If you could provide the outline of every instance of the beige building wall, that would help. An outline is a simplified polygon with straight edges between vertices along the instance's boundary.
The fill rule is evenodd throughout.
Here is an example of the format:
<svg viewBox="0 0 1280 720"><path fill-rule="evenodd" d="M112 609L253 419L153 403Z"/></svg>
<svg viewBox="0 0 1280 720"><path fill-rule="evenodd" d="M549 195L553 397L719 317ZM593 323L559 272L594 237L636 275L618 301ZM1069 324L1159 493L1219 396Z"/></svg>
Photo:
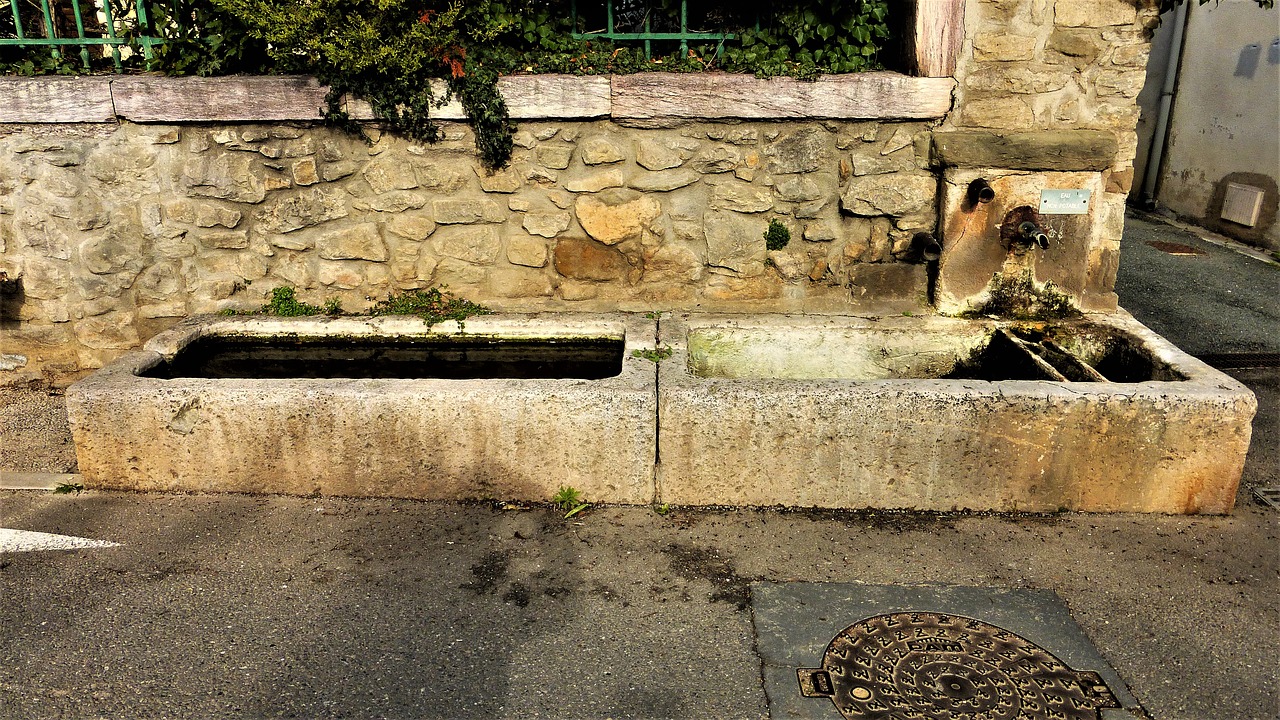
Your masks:
<svg viewBox="0 0 1280 720"><path fill-rule="evenodd" d="M1280 224L1276 224L1277 182L1280 177L1280 44L1280 8L1261 10L1253 0L1224 0L1203 5L1191 4L1176 97L1173 108L1168 144L1157 199L1161 205L1222 233L1274 249L1280 249ZM1267 187L1261 222L1255 229L1219 220L1225 183L1231 181Z"/></svg>

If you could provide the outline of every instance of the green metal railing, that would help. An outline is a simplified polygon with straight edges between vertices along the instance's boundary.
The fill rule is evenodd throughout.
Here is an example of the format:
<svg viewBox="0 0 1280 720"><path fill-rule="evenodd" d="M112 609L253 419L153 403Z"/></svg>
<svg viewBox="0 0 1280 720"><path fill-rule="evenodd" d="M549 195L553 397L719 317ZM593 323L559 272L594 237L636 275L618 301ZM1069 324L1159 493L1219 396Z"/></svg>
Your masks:
<svg viewBox="0 0 1280 720"><path fill-rule="evenodd" d="M734 34L723 32L690 31L688 27L688 0L680 0L680 23L678 32L651 32L652 13L650 9L645 10L643 18L643 30L639 32L622 32L615 29L615 0L605 0L606 26L603 30L579 31L579 17L577 0L571 0L571 12L575 39L605 38L614 41L643 41L646 58L652 58L652 41L679 41L680 55L687 55L689 41L717 41L716 57L722 53L725 40L734 39Z"/></svg>
<svg viewBox="0 0 1280 720"><path fill-rule="evenodd" d="M78 45L81 63L86 70L92 69L90 47L97 46L108 48L116 71L122 71L121 47L140 44L145 60L152 59L153 47L163 43L162 39L151 35L146 1L137 0L123 17L116 16L110 0L53 0L38 0L40 15L37 20L43 19L43 28L24 27L20 4L23 0L10 0L9 5L13 21L13 37L0 37L0 46L48 46L53 58L61 58L65 47ZM64 9L68 4L72 9L76 36L59 36L65 32L55 20L55 12L60 17L65 17ZM90 35L86 33L82 4L91 7L94 13L94 24L101 26L100 34ZM37 0L24 0L28 8L36 9Z"/></svg>

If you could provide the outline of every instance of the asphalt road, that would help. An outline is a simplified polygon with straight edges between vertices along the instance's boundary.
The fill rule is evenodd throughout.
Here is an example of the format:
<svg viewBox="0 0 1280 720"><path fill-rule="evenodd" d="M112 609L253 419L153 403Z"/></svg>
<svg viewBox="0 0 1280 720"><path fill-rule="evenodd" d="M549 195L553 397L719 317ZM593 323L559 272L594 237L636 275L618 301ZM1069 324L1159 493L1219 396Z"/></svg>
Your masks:
<svg viewBox="0 0 1280 720"><path fill-rule="evenodd" d="M759 718L767 712L751 623L748 584L751 580L965 585L1053 590L1067 603L1082 628L1148 711L1161 720L1273 718L1277 704L1276 657L1280 655L1276 512L1245 502L1230 518L1068 514L1040 517L678 510L663 517L646 508L597 508L567 523L549 509L503 510L488 506L404 501L89 493L78 497L19 491L4 497L4 525L116 541L119 548L5 555L0 562L0 717L156 717Z"/></svg>
<svg viewBox="0 0 1280 720"><path fill-rule="evenodd" d="M1131 215L1126 219L1116 288L1121 306L1130 311L1137 319L1192 354L1255 352L1280 353L1280 264L1263 262L1208 242L1191 232ZM1151 242L1167 242L1186 245L1202 251L1203 255L1173 255L1151 246Z"/></svg>

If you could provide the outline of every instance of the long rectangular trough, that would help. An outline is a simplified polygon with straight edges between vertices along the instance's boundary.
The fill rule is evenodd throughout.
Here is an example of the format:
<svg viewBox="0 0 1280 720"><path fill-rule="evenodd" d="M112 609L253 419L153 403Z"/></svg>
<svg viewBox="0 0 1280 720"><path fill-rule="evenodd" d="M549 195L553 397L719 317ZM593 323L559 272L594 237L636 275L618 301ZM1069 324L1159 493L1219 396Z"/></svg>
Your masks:
<svg viewBox="0 0 1280 720"><path fill-rule="evenodd" d="M595 502L877 508L1224 513L1232 509L1257 403L1246 387L1180 351L1125 314L1045 324L924 317L869 318L765 315L684 315L670 316L547 314L480 317L428 327L418 318L281 319L261 317L210 317L188 320L71 388L66 397L81 472L90 487L150 490L235 491L454 499L479 498L545 500L567 484Z"/></svg>
<svg viewBox="0 0 1280 720"><path fill-rule="evenodd" d="M667 503L1031 511L1075 510L1180 513L1226 513L1232 508L1249 441L1256 400L1244 385L1184 353L1130 317L1117 315L1048 325L925 317L867 319L783 316L685 315L662 319L660 341L675 353L660 366L658 496Z"/></svg>
<svg viewBox="0 0 1280 720"><path fill-rule="evenodd" d="M654 347L654 323L638 316L565 314L542 316L486 316L428 326L417 317L335 318L202 317L186 321L67 390L67 404L80 470L91 487L148 490L233 491L441 499L484 498L547 500L563 485L573 486L595 502L646 503L652 502L656 398L653 364L630 353ZM558 346L585 349L591 361L568 364ZM302 348L302 355L288 353L290 345ZM532 344L532 356L519 350Z"/></svg>

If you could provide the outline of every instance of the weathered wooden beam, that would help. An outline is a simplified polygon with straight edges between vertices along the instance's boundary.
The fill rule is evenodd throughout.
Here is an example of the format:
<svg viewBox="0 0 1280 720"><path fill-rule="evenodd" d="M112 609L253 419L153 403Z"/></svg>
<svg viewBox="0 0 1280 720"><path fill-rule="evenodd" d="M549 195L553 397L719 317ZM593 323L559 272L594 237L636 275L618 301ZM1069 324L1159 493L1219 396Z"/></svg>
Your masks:
<svg viewBox="0 0 1280 720"><path fill-rule="evenodd" d="M507 105L510 117L514 119L575 119L607 117L611 110L610 83L607 76L579 76L548 74L500 77L498 87ZM444 106L433 110L431 116L441 120L464 120L466 116L460 103L454 98ZM374 119L369 103L353 99L346 102L347 112L356 120ZM441 80L432 84L437 97L445 93L445 85Z"/></svg>
<svg viewBox="0 0 1280 720"><path fill-rule="evenodd" d="M313 78L304 76L241 76L207 77L124 76L113 80L111 90L117 114L122 118L141 123L312 120L319 119L327 90Z"/></svg>
<svg viewBox="0 0 1280 720"><path fill-rule="evenodd" d="M1118 152L1118 143L1115 133L1105 130L1071 129L1005 133L976 130L950 131L935 131L933 135L933 154L935 162L944 166L1033 170L1078 171L1097 171L1112 167Z"/></svg>
<svg viewBox="0 0 1280 720"><path fill-rule="evenodd" d="M301 76L233 76L213 78L140 76L116 79L112 86L118 115L135 122L180 122L314 120L320 117L327 89L312 78ZM498 82L513 119L607 117L610 107L609 80L605 77L582 77L562 75L506 76ZM458 120L466 118L461 105L455 100L432 112L440 120ZM368 102L352 99L345 102L349 114L356 120L374 119ZM444 82L435 85L437 94L444 94Z"/></svg>
<svg viewBox="0 0 1280 720"><path fill-rule="evenodd" d="M512 118L521 119L550 118L588 118L609 116L612 111L611 83L608 76L529 75L525 76L509 76L500 78L498 86L505 100Z"/></svg>
<svg viewBox="0 0 1280 720"><path fill-rule="evenodd" d="M830 118L849 119L922 119L942 117L949 111L954 81L949 78L915 78L887 72L825 77L811 83L790 78L760 79L746 75L649 73L616 77L545 75L503 77L498 83L513 119L650 118L713 118L772 119ZM0 107L0 122L109 122L119 118L141 123L307 121L320 119L327 88L307 76L166 77L149 75L108 78L0 78L0 96L14 99ZM460 120L466 117L456 100L432 113L441 120ZM368 103L352 99L345 104L354 120L373 119Z"/></svg>
<svg viewBox="0 0 1280 720"><path fill-rule="evenodd" d="M44 77L0 77L0 123L98 123L115 121L110 85L111 79L107 77Z"/></svg>
<svg viewBox="0 0 1280 720"><path fill-rule="evenodd" d="M954 75L958 56L965 37L965 0L911 0L914 7L914 19L913 30L908 39L909 49L908 57L913 61L915 74L922 77L950 77Z"/></svg>
<svg viewBox="0 0 1280 720"><path fill-rule="evenodd" d="M680 74L645 73L613 76L612 115L618 119L682 118L798 119L803 118L858 119L925 119L942 117L950 110L954 80L947 78L915 78L891 72L872 72L851 75L829 76L813 81L801 81L787 77L763 79L748 75L701 73Z"/></svg>

